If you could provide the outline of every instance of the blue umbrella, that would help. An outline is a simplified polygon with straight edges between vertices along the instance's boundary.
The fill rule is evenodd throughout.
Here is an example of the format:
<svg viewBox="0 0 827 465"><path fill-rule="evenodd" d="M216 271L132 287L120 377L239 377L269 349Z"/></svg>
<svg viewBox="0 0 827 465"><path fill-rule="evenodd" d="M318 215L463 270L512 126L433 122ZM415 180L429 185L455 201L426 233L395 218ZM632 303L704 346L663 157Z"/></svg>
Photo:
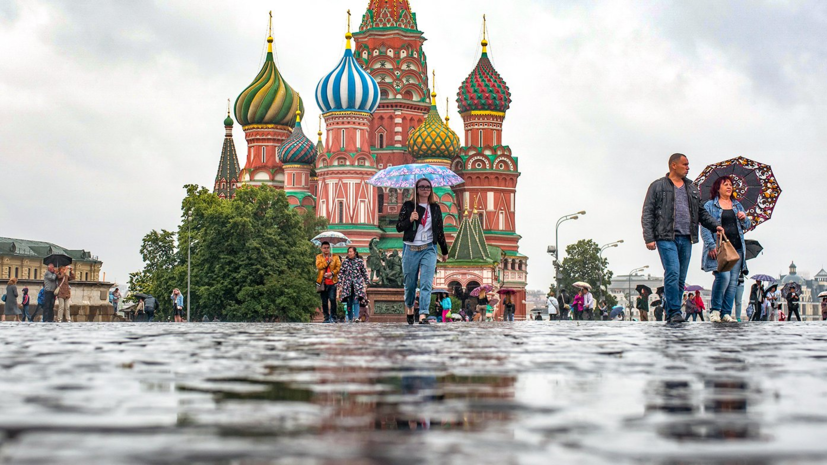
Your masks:
<svg viewBox="0 0 827 465"><path fill-rule="evenodd" d="M770 276L762 274L757 274L749 278L758 281L770 282L774 282L777 280L776 279Z"/></svg>
<svg viewBox="0 0 827 465"><path fill-rule="evenodd" d="M702 286L698 285L688 285L690 286L685 286L685 290L686 292L690 292L703 291L704 289Z"/></svg>
<svg viewBox="0 0 827 465"><path fill-rule="evenodd" d="M624 307L619 305L614 307L610 313L610 318L613 319L617 318L619 316L623 316L624 312Z"/></svg>
<svg viewBox="0 0 827 465"><path fill-rule="evenodd" d="M390 167L380 171L370 178L367 183L377 187L406 188L411 188L415 187L417 180L425 178L429 180L433 187L446 187L464 183L464 180L451 170L445 167L426 164L409 164Z"/></svg>

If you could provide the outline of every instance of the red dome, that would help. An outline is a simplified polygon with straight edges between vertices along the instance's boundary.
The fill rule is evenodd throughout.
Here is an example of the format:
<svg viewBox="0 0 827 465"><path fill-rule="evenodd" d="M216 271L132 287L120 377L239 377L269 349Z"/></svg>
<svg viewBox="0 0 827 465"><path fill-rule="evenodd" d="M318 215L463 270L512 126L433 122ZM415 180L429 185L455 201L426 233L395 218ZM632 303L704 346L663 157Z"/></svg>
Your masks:
<svg viewBox="0 0 827 465"><path fill-rule="evenodd" d="M459 89L457 101L459 113L464 113L470 111L485 111L506 112L510 106L511 101L511 92L503 79L495 69L488 57L487 53L483 52L478 64L462 84Z"/></svg>

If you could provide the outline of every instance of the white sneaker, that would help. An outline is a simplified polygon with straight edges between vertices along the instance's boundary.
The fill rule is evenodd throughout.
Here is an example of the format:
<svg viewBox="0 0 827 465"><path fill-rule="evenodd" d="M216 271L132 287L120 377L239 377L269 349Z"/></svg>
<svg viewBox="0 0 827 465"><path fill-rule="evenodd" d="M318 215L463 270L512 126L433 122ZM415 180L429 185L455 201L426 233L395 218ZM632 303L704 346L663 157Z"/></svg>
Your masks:
<svg viewBox="0 0 827 465"><path fill-rule="evenodd" d="M710 322L714 322L717 323L723 321L721 320L720 311L715 310L717 311L712 311L709 318Z"/></svg>
<svg viewBox="0 0 827 465"><path fill-rule="evenodd" d="M724 315L721 319L722 322L729 323L736 322L736 319L735 319L729 315Z"/></svg>

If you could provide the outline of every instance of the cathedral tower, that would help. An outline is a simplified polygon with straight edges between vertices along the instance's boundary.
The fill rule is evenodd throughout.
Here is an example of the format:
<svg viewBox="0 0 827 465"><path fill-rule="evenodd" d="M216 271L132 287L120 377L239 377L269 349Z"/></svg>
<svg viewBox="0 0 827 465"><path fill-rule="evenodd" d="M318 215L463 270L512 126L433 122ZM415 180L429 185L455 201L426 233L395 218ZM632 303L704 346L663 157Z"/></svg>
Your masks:
<svg viewBox="0 0 827 465"><path fill-rule="evenodd" d="M235 119L242 125L248 146L245 166L242 177L243 183L254 185L270 185L280 188L284 186L284 173L276 152L279 145L290 135L295 122L296 110L303 114L304 108L298 93L287 84L275 64L273 57L272 12L270 12L270 32L267 39L268 49L264 65L254 80L238 97L235 104Z"/></svg>
<svg viewBox="0 0 827 465"><path fill-rule="evenodd" d="M335 69L320 81L316 90L316 100L325 121L326 130L325 153L320 155L316 162L316 171L318 178L318 202L317 215L327 218L331 229L339 231L348 236L357 247L367 247L370 240L383 232L378 227L377 202L377 189L366 182L377 170L376 161L371 152L369 137L373 115L380 103L380 90L376 80L359 66L353 54L350 27L350 12L348 12L347 46L343 57Z"/></svg>
<svg viewBox="0 0 827 465"><path fill-rule="evenodd" d="M232 135L233 125L233 121L230 115L229 98L227 116L224 121L225 131L225 135L217 174L215 180L213 192L221 198L229 199L234 197L235 191L239 184L240 167Z"/></svg>
<svg viewBox="0 0 827 465"><path fill-rule="evenodd" d="M284 189L292 208L307 211L315 210L315 198L311 191L311 168L317 158L318 152L316 146L304 135L301 125L301 112L296 110L296 123L291 135L282 143L277 152L279 160L283 164L284 176Z"/></svg>

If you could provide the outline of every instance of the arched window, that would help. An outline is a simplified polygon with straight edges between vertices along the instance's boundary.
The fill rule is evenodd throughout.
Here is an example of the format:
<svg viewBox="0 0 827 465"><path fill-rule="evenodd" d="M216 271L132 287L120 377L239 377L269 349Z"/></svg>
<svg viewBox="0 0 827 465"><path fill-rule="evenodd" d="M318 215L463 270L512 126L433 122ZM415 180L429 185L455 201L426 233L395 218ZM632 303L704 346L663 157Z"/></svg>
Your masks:
<svg viewBox="0 0 827 465"><path fill-rule="evenodd" d="M378 211L379 214L382 214L384 209L385 194L383 188L379 188L378 191L377 197Z"/></svg>
<svg viewBox="0 0 827 465"><path fill-rule="evenodd" d="M262 147L261 154L261 163L264 164L266 163L266 147Z"/></svg>
<svg viewBox="0 0 827 465"><path fill-rule="evenodd" d="M377 148L385 148L385 135L384 133L381 133L377 134Z"/></svg>

